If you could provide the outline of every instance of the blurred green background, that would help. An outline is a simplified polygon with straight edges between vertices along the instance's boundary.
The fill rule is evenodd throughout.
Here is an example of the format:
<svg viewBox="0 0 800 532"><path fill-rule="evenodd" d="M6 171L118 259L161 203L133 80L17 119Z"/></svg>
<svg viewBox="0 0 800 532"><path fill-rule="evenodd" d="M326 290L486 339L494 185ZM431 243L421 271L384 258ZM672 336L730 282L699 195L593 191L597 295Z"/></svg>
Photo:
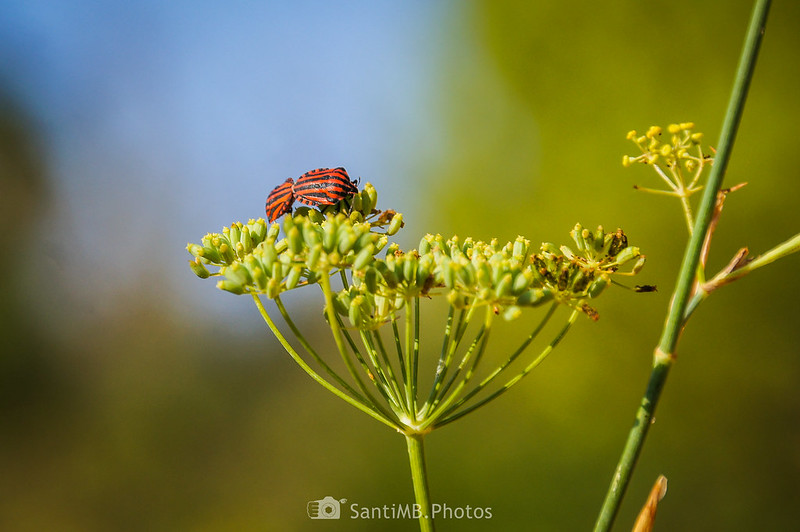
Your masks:
<svg viewBox="0 0 800 532"><path fill-rule="evenodd" d="M4 8L0 120L0 203L6 255L0 266L2 352L0 356L0 529L11 531L415 530L414 521L311 521L305 503L328 495L368 506L410 502L413 497L403 439L319 388L282 352L247 299L221 293L190 274L184 244L233 221L259 216L268 190L281 179L317 166L341 164L379 187L380 205L406 213L407 225L399 240L412 248L424 232L566 243L572 225L622 227L649 259L637 282L659 285L655 295L611 290L598 302L600 321L582 319L548 361L517 388L489 406L426 438L432 497L451 506L492 507L491 521L440 521L440 530L586 530L592 526L643 390L686 238L678 204L633 191L632 184L656 185L647 168L622 169L621 156L633 152L626 131L693 120L712 145L717 139L751 7L750 2L580 3L489 1L413 2L390 8L355 2L334 10L307 3L251 14L247 3L216 10L205 4L180 4L166 17L155 2L134 17L77 2L75 12L13 2ZM628 530L658 473L669 477L669 491L659 510L656 530L786 530L795 528L800 506L800 330L796 309L799 258L793 255L714 294L691 319L616 528ZM714 272L742 245L759 254L800 229L795 151L800 89L800 10L795 2L775 2L725 184L750 183L729 199L711 251ZM135 78L190 71L191 60L224 65L209 96L202 83L171 93L154 81L144 97L181 113L155 116L101 96L143 91ZM63 63L47 51L68 48L97 23L111 50L100 63ZM88 129L85 111L94 107L117 121L118 147L105 149L103 128ZM56 81L92 78L123 89L99 96ZM318 300L301 296L295 305L309 331L320 321ZM493 339L498 352L514 344L523 329L509 327L507 337ZM289 32L279 45L235 36ZM151 32L185 50L179 55L151 43ZM166 133L172 143L160 151L141 141ZM314 77L310 64L341 73L330 81ZM200 57L182 31L200 40L213 27ZM115 38L132 42L129 55L113 53ZM56 72L44 87L36 73ZM41 104L55 94L62 107ZM255 61L236 70L240 55Z"/></svg>

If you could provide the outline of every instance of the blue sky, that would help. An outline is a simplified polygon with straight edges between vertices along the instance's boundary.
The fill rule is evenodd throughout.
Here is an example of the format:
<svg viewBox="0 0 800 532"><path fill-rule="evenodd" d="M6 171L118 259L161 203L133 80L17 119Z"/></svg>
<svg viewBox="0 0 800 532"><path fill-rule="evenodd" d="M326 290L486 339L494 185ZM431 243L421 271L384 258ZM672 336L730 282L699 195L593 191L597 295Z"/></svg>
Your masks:
<svg viewBox="0 0 800 532"><path fill-rule="evenodd" d="M410 212L413 183L407 176L415 158L437 140L431 93L442 55L445 15L451 5L420 0L405 2L88 2L6 1L0 11L0 81L34 117L43 135L50 173L53 204L47 219L50 253L72 294L64 294L102 312L103 301L151 278L157 286L179 287L183 298L209 299L212 283L200 290L186 268L184 244L234 221L263 216L264 199L273 185L316 167L346 165L352 177L375 183L384 198L391 195L396 209ZM238 298L211 296L225 311L246 306Z"/></svg>

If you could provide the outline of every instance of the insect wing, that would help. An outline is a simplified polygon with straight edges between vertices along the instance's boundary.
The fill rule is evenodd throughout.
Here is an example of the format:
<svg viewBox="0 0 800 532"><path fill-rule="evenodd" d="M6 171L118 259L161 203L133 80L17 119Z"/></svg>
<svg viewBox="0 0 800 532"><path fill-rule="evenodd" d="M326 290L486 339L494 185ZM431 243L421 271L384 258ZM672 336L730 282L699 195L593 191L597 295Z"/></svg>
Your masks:
<svg viewBox="0 0 800 532"><path fill-rule="evenodd" d="M268 196L265 207L268 220L271 223L281 216L290 212L294 201L293 184L293 179L289 178L283 183L275 187Z"/></svg>
<svg viewBox="0 0 800 532"><path fill-rule="evenodd" d="M293 188L296 198L302 203L313 206L320 205L331 205L358 192L356 184L351 181L346 171L342 166L334 169L322 168L305 173L298 179Z"/></svg>

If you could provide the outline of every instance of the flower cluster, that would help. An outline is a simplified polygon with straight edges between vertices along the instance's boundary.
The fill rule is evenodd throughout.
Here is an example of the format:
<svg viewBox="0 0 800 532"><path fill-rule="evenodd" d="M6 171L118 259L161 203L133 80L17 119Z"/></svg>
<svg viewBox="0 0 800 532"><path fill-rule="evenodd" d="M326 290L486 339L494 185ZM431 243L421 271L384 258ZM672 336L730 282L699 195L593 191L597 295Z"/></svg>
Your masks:
<svg viewBox="0 0 800 532"><path fill-rule="evenodd" d="M342 289L332 297L333 308L357 329L372 330L390 321L409 301L420 296L445 295L454 308L486 306L509 320L518 317L524 307L534 307L551 300L579 309L595 319L597 314L585 301L600 294L620 267L632 262L630 273L637 273L645 261L638 248L629 245L622 230L606 233L601 226L592 231L577 225L571 233L577 249L545 243L536 251L530 241L520 236L513 242L499 244L497 240L486 242L427 234L421 240L418 250L403 251L387 239L402 227L402 215L393 211L375 211L377 195L373 186L367 184L364 190L351 199L321 211L303 208L284 218L282 226L284 237L279 239L280 224L267 225L263 219L235 224L219 233L206 235L200 244L189 244L187 248L194 258L189 264L199 277L222 276L218 288L237 294L262 294L273 299L288 290L314 283L339 271L350 271L349 282L345 274ZM219 272L212 274L206 265L218 266Z"/></svg>
<svg viewBox="0 0 800 532"><path fill-rule="evenodd" d="M694 123L671 124L666 128L670 134L670 143L665 143L660 140L663 130L658 126L651 126L645 134L640 137L635 130L628 132L627 139L633 141L641 150L641 155L633 157L627 155L623 156L623 165L628 166L636 162L647 164L653 164L661 160L666 166L671 168L680 164L688 171L693 172L707 157L698 149L704 134L699 132L693 133Z"/></svg>
<svg viewBox="0 0 800 532"><path fill-rule="evenodd" d="M629 131L626 137L639 147L641 154L634 156L623 155L623 166L628 167L635 163L640 163L650 166L666 185L666 188L657 189L634 186L637 190L679 198L681 202L689 231L691 233L694 222L690 197L703 188L700 182L704 170L713 164L713 157L703 152L701 145L703 134L698 132L692 132L695 126L692 122L677 124L671 124L666 128L671 137L668 143L661 140L662 128L658 126L651 126L644 135L639 136L635 130Z"/></svg>
<svg viewBox="0 0 800 532"><path fill-rule="evenodd" d="M207 234L200 244L188 244L187 249L195 258L189 263L194 272L203 279L215 274L225 278L217 283L218 288L237 294L252 293L274 298L287 290L317 282L321 275L329 275L333 269L362 268L374 259L375 254L386 246L389 235L395 234L403 224L402 215L393 211L376 211L377 193L372 185L367 184L362 192L331 206L327 206L321 211L304 207L296 210L294 216L285 217L283 223L284 238L278 239L281 227L277 222L270 226L262 219L248 221L246 225L239 222L223 229L222 233ZM212 274L205 265L219 266L219 272Z"/></svg>

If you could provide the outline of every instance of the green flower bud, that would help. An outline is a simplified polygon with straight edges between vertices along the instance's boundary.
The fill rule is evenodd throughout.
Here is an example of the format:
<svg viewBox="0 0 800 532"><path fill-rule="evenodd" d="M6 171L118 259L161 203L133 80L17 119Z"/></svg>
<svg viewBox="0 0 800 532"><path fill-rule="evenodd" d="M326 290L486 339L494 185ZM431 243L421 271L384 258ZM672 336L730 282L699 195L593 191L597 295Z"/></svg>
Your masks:
<svg viewBox="0 0 800 532"><path fill-rule="evenodd" d="M292 254L297 255L301 254L304 248L303 244L303 240L300 231L296 225L292 225L290 229L286 233L287 237L286 239L290 250Z"/></svg>
<svg viewBox="0 0 800 532"><path fill-rule="evenodd" d="M337 252L335 251L333 252L328 254L327 257L327 261L330 266L339 266L340 263L342 259L341 255Z"/></svg>
<svg viewBox="0 0 800 532"><path fill-rule="evenodd" d="M247 223L250 229L250 234L255 246L259 243L264 241L267 233L267 227L265 222L263 218L259 218L258 220L251 220Z"/></svg>
<svg viewBox="0 0 800 532"><path fill-rule="evenodd" d="M284 216L283 219L283 226L284 234L288 235L289 231L295 226L295 222L293 216Z"/></svg>
<svg viewBox="0 0 800 532"><path fill-rule="evenodd" d="M415 283L415 279L416 271L418 263L417 258L412 254L407 254L404 256L403 267L403 277L406 283L410 285Z"/></svg>
<svg viewBox="0 0 800 532"><path fill-rule="evenodd" d="M584 252L588 247L583 235L583 229L580 224L576 224L572 231L570 231L570 235L575 243L579 252ZM560 247L563 251L564 246Z"/></svg>
<svg viewBox="0 0 800 532"><path fill-rule="evenodd" d="M524 263L527 258L529 253L530 241L526 239L521 236L518 236L515 241L513 245L512 257L519 262Z"/></svg>
<svg viewBox="0 0 800 532"><path fill-rule="evenodd" d="M240 242L242 244L245 253L250 253L254 246L253 240L252 240L249 227L244 225L241 229Z"/></svg>
<svg viewBox="0 0 800 532"><path fill-rule="evenodd" d="M233 263L236 259L235 253L227 243L223 243L223 244L219 246L219 251L221 255L224 262L228 264Z"/></svg>
<svg viewBox="0 0 800 532"><path fill-rule="evenodd" d="M378 274L377 270L373 267L368 267L364 273L364 283L368 292L374 294L378 294Z"/></svg>
<svg viewBox="0 0 800 532"><path fill-rule="evenodd" d="M280 240L275 243L275 249L278 255L282 255L281 254L288 249L288 245L287 240L286 238Z"/></svg>
<svg viewBox="0 0 800 532"><path fill-rule="evenodd" d="M622 265L626 263L634 258L639 256L639 249L636 247L626 247L619 252L615 257L615 261L618 265Z"/></svg>
<svg viewBox="0 0 800 532"><path fill-rule="evenodd" d="M517 299L517 304L523 306L537 306L553 298L553 293L548 289L533 289L525 292Z"/></svg>
<svg viewBox="0 0 800 532"><path fill-rule="evenodd" d="M189 260L190 267L195 274L200 278L205 279L210 276L210 272L205 266L200 259L200 257L196 257L195 260Z"/></svg>
<svg viewBox="0 0 800 532"><path fill-rule="evenodd" d="M278 255L275 244L268 240L263 243L261 250L261 254L262 262L269 271L271 272L272 266L277 259Z"/></svg>
<svg viewBox="0 0 800 532"><path fill-rule="evenodd" d="M228 279L218 281L216 286L217 288L237 295L241 295L245 293L244 286Z"/></svg>
<svg viewBox="0 0 800 532"><path fill-rule="evenodd" d="M323 225L323 247L325 251L329 253L332 252L337 245L337 240L338 224L335 223L333 219L328 219Z"/></svg>
<svg viewBox="0 0 800 532"><path fill-rule="evenodd" d="M599 296L605 289L608 285L610 279L608 275L604 274L594 280L590 285L588 290L588 294L590 298L595 298Z"/></svg>
<svg viewBox="0 0 800 532"><path fill-rule="evenodd" d="M362 195L359 193L354 195L351 199L351 206L352 210L363 214L363 208L362 210L363 204ZM368 214L370 213L365 213ZM363 220L363 215L362 218Z"/></svg>
<svg viewBox="0 0 800 532"><path fill-rule="evenodd" d="M596 230L593 238L594 248L596 252L600 252L603 248L605 243L605 236L602 224Z"/></svg>
<svg viewBox="0 0 800 532"><path fill-rule="evenodd" d="M280 230L280 226L278 223L274 223L269 226L269 228L267 231L266 239L275 240L276 240L279 234Z"/></svg>
<svg viewBox="0 0 800 532"><path fill-rule="evenodd" d="M347 226L342 226L342 230L339 231L338 240L338 249L341 254L345 255L352 249L356 242L356 237L351 228Z"/></svg>
<svg viewBox="0 0 800 532"><path fill-rule="evenodd" d="M480 261L475 268L475 260L472 264L475 272L475 279L480 287L486 288L491 286L493 283L492 275L492 271L488 264L484 261Z"/></svg>
<svg viewBox="0 0 800 532"><path fill-rule="evenodd" d="M384 281L389 288L393 290L397 287L398 282L397 277L394 272L389 269L387 265L384 261L375 261L375 266L378 272L383 277Z"/></svg>
<svg viewBox="0 0 800 532"><path fill-rule="evenodd" d="M188 243L186 248L189 253L194 257L199 258L204 256L204 248L198 244Z"/></svg>
<svg viewBox="0 0 800 532"><path fill-rule="evenodd" d="M343 316L347 316L349 307L351 302L351 298L350 294L346 291L342 291L336 295L333 299L333 305L334 309L339 315Z"/></svg>
<svg viewBox="0 0 800 532"><path fill-rule="evenodd" d="M387 245L388 241L388 237L385 235L380 235L375 241L374 248L376 254L380 251Z"/></svg>
<svg viewBox="0 0 800 532"><path fill-rule="evenodd" d="M266 290L266 294L268 298L273 299L280 295L281 290L280 289L280 284L279 280L273 277L268 281Z"/></svg>
<svg viewBox="0 0 800 532"><path fill-rule="evenodd" d="M362 312L361 305L364 299L362 295L358 295L352 300L348 310L348 317L353 326L359 328L362 323Z"/></svg>
<svg viewBox="0 0 800 532"><path fill-rule="evenodd" d="M474 268L470 262L466 264L462 265L462 267L456 271L458 278L463 284L466 287L474 287L476 280L476 274Z"/></svg>
<svg viewBox="0 0 800 532"><path fill-rule="evenodd" d="M356 223L360 223L364 221L364 219L363 215L360 211L356 210L353 210L348 217L351 222Z"/></svg>
<svg viewBox="0 0 800 532"><path fill-rule="evenodd" d="M258 288L263 291L266 287L268 282L268 278L264 271L261 267L256 267L251 270L251 273Z"/></svg>
<svg viewBox="0 0 800 532"><path fill-rule="evenodd" d="M559 248L554 244L549 242L545 242L541 245L540 249L543 253L547 253L556 254L559 252Z"/></svg>
<svg viewBox="0 0 800 532"><path fill-rule="evenodd" d="M287 290L290 290L296 287L300 279L302 271L302 266L294 266L290 271L286 279L285 285Z"/></svg>
<svg viewBox="0 0 800 532"><path fill-rule="evenodd" d="M240 241L241 233L241 227L242 227L240 222L236 222L230 226L229 230L226 235L229 239L232 245L234 246Z"/></svg>
<svg viewBox="0 0 800 532"><path fill-rule="evenodd" d="M387 234L391 236L396 234L404 225L403 221L403 217L401 213L396 213L392 218L387 229Z"/></svg>
<svg viewBox="0 0 800 532"><path fill-rule="evenodd" d="M431 250L431 245L432 237L430 234L426 234L420 241L419 246L419 255L427 255Z"/></svg>
<svg viewBox="0 0 800 532"><path fill-rule="evenodd" d="M355 259L353 263L353 268L359 270L365 267L373 261L374 257L374 250L371 244L362 249L358 254Z"/></svg>
<svg viewBox="0 0 800 532"><path fill-rule="evenodd" d="M512 284L512 293L515 295L519 295L529 287L533 279L532 273L528 270L523 270L516 274Z"/></svg>
<svg viewBox="0 0 800 532"><path fill-rule="evenodd" d="M252 283L253 280L249 270L245 266L237 262L221 269L221 273L228 279L236 283L244 285Z"/></svg>
<svg viewBox="0 0 800 532"><path fill-rule="evenodd" d="M398 244L393 242L386 248L385 257L388 260L393 260L398 252L400 251L399 246Z"/></svg>
<svg viewBox="0 0 800 532"><path fill-rule="evenodd" d="M363 212L368 215L376 208L377 204L377 192L374 186L370 183L366 183L362 192L361 191L362 200L362 204Z"/></svg>
<svg viewBox="0 0 800 532"><path fill-rule="evenodd" d="M321 229L316 225L312 223L307 223L303 225L302 230L303 239L305 243L309 248L312 247L318 243L321 243L322 239L321 234Z"/></svg>
<svg viewBox="0 0 800 532"><path fill-rule="evenodd" d="M317 243L310 248L305 264L309 270L313 270L317 267L322 251L322 243Z"/></svg>
<svg viewBox="0 0 800 532"><path fill-rule="evenodd" d="M513 276L509 273L504 275L500 282L496 285L495 292L495 296L498 298L509 296L511 292Z"/></svg>

